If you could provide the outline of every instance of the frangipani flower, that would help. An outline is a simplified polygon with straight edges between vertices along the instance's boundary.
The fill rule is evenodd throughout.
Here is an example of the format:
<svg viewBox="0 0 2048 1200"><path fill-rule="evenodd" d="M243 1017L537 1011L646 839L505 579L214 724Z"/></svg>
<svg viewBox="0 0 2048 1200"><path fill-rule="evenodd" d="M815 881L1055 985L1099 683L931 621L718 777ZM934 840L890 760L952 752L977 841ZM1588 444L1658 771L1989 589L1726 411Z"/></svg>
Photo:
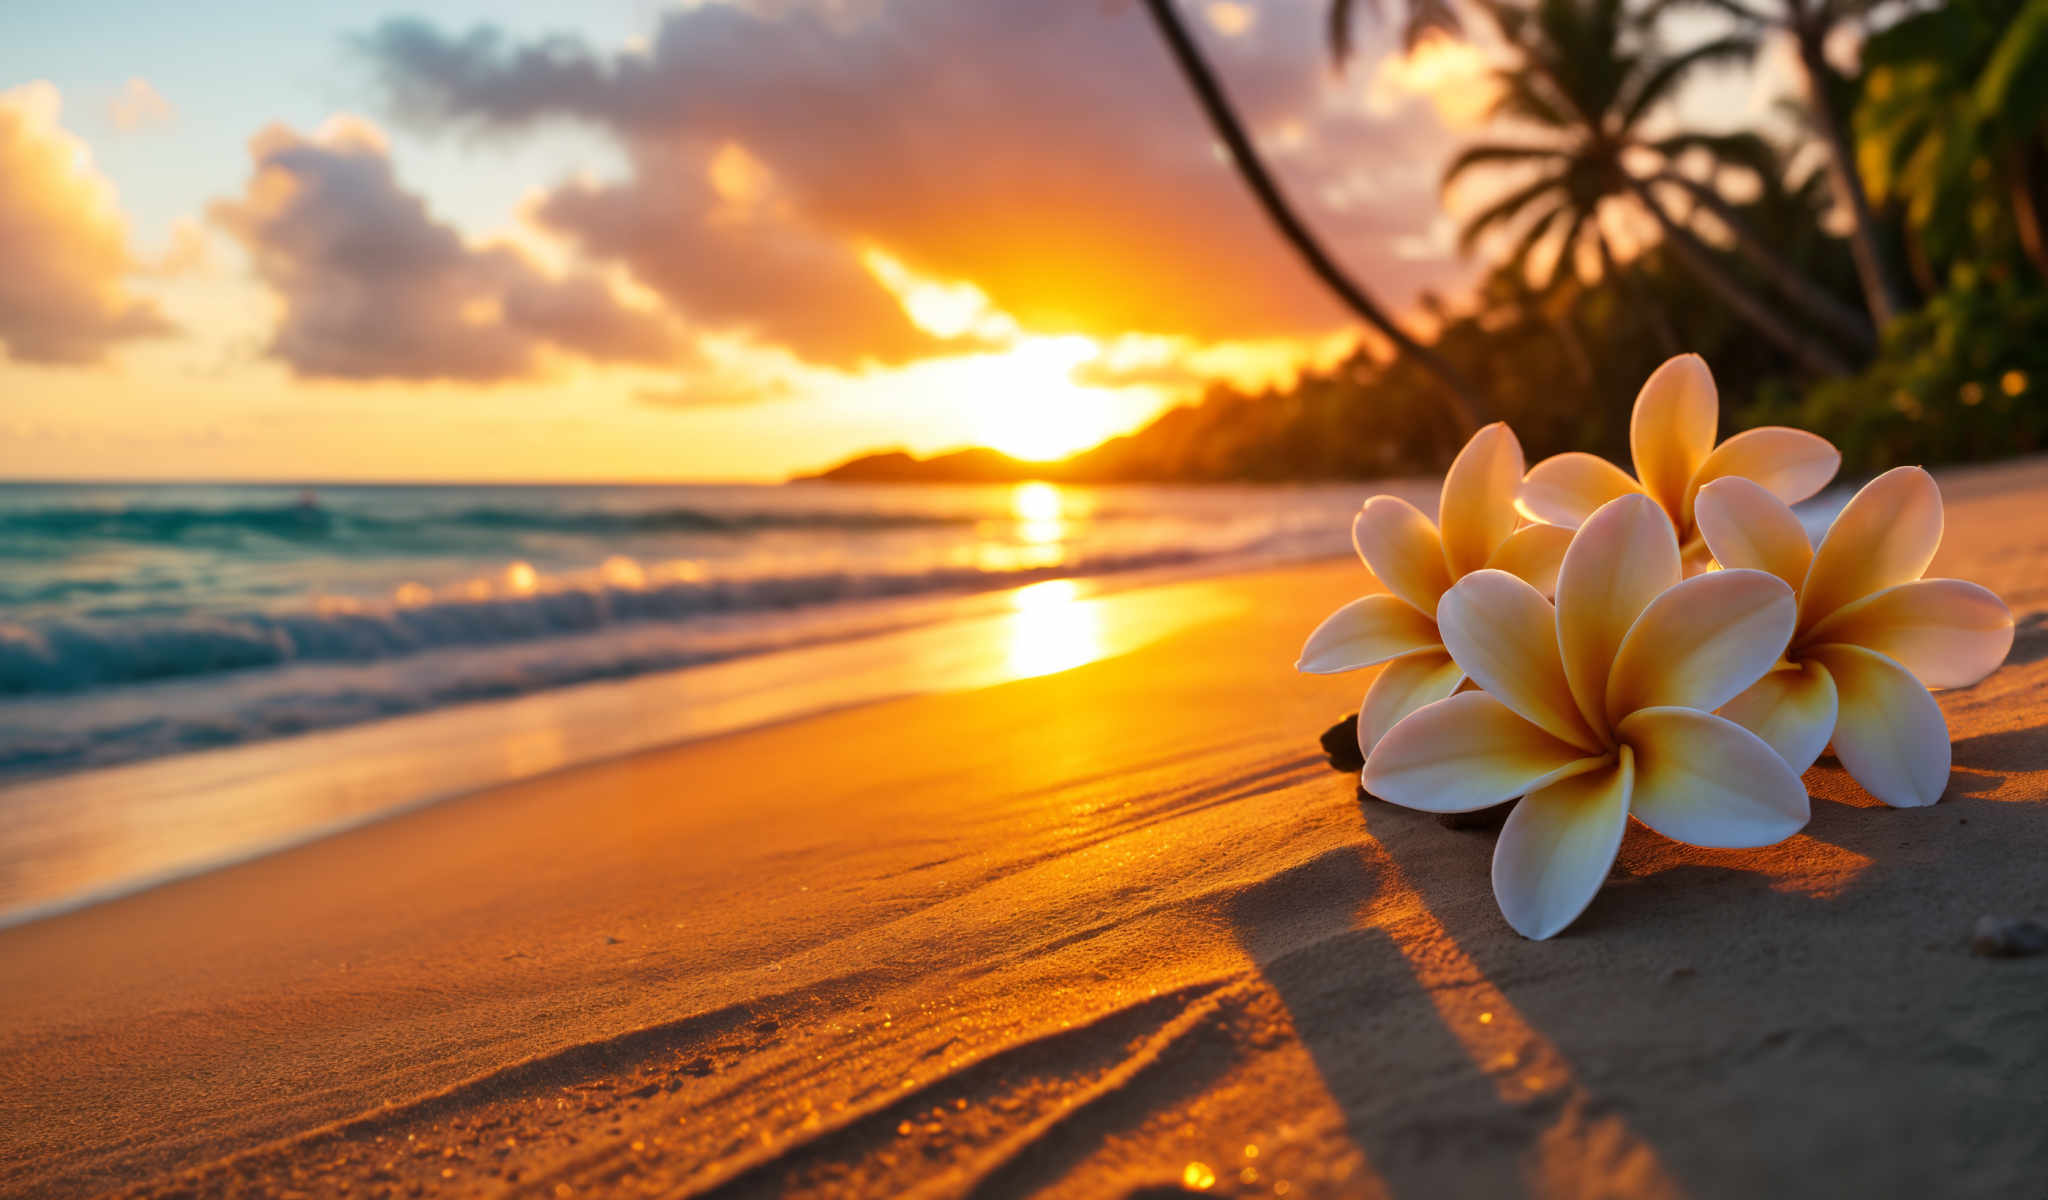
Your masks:
<svg viewBox="0 0 2048 1200"><path fill-rule="evenodd" d="M1814 550L1796 516L1776 496L1744 479L1720 479L1700 489L1698 519L1711 553L1725 566L1766 570L1797 589L1799 615L1782 665L1720 709L1723 715L1760 735L1798 772L1812 765L1831 739L1842 765L1869 793L1890 806L1924 806L1938 801L1950 777L1951 747L1944 717L1927 688L1967 686L1985 677L2005 659L2014 637L2012 614L1998 597L1980 585L1952 579L1921 579L1939 544L1944 520L1939 488L1925 470L1902 466L1879 477L1858 491Z"/></svg>
<svg viewBox="0 0 2048 1200"><path fill-rule="evenodd" d="M1761 738L1711 711L1750 686L1777 661L1796 621L1791 588L1767 571L1723 570L1683 580L1679 547L1664 513L1644 495L1611 500L1588 519L1562 558L1554 605L1524 581L1499 571L1475 571L1445 592L1437 622L1454 663L1484 690L1462 692L1419 709L1383 736L1362 773L1366 789L1391 802L1431 812L1469 812L1521 796L1501 832L1491 866L1495 897L1509 925L1530 938L1549 938L1575 919L1595 895L1616 857L1630 814L1666 837L1710 847L1752 847L1780 841L1805 825L1810 805L1798 775Z"/></svg>
<svg viewBox="0 0 2048 1200"><path fill-rule="evenodd" d="M1358 553L1387 591L1362 597L1340 608L1311 633L1295 666L1306 673L1333 674L1388 663L1365 693L1358 724L1360 751L1367 755L1384 732L1416 708L1451 695L1465 679L1442 645L1435 619L1439 599L1455 581L1482 567L1508 571L1548 594L1571 533L1551 526L1533 525L1519 529L1514 503L1525 460L1518 439L1504 423L1493 423L1476 432L1451 465L1442 486L1437 524L1406 501L1386 494L1369 499L1353 521L1353 542Z"/></svg>
<svg viewBox="0 0 2048 1200"><path fill-rule="evenodd" d="M1719 409L1716 384L1704 360L1694 353L1670 358L1649 377L1635 401L1629 434L1636 476L1632 477L1598 456L1574 450L1539 461L1526 475L1517 505L1530 518L1576 529L1593 511L1616 497L1636 493L1649 495L1666 513L1682 548L1688 574L1710 565L1693 517L1696 492L1709 481L1728 476L1752 479L1789 505L1813 495L1834 476L1841 455L1826 439L1804 431L1771 425L1742 432L1715 446Z"/></svg>

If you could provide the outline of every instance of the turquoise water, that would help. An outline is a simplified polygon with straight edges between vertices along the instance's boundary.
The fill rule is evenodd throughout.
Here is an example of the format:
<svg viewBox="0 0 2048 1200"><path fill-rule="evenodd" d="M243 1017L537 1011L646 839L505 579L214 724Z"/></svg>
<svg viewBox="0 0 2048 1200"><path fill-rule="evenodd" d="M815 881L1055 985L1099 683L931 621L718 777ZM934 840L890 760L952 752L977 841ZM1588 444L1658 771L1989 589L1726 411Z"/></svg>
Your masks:
<svg viewBox="0 0 2048 1200"><path fill-rule="evenodd" d="M979 597L1054 577L1102 579L1162 568L1203 570L1347 551L1348 519L1370 487L1234 488L987 486L289 486L0 484L0 781L43 776L760 654L956 618Z"/></svg>

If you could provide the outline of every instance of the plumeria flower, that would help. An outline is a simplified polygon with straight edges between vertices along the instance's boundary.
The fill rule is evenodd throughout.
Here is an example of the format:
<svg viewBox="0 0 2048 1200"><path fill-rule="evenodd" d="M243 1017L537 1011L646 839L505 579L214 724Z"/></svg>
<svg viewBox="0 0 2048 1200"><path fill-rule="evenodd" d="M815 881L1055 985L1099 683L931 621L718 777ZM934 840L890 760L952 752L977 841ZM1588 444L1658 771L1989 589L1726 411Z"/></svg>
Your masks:
<svg viewBox="0 0 2048 1200"><path fill-rule="evenodd" d="M1507 571L1549 594L1571 533L1551 526L1532 525L1519 529L1514 502L1523 472L1524 456L1517 438L1505 424L1493 423L1478 431L1456 457L1443 482L1436 524L1405 500L1385 494L1369 499L1353 521L1353 546L1387 592L1367 595L1340 608L1311 633L1295 666L1306 673L1334 674L1386 663L1365 694L1358 723L1360 751L1367 755L1385 731L1415 709L1455 693L1465 678L1444 648L1435 619L1439 599L1455 581L1482 567Z"/></svg>
<svg viewBox="0 0 2048 1200"><path fill-rule="evenodd" d="M1715 444L1719 413L1717 387L1702 357L1691 353L1669 359L1650 376L1636 398L1629 432L1635 478L1594 454L1573 451L1539 461L1526 475L1517 506L1530 518L1574 529L1606 502L1626 494L1648 494L1665 512L1681 545L1688 574L1711 565L1694 520L1694 502L1699 489L1713 479L1732 476L1751 479L1790 505L1813 495L1833 477L1840 463L1840 453L1825 439L1804 431L1777 426L1757 427Z"/></svg>
<svg viewBox="0 0 2048 1200"><path fill-rule="evenodd" d="M1628 495L1605 504L1586 521L1562 559L1554 605L1524 581L1499 571L1480 570L1458 581L1442 598L1437 621L1452 659L1484 690L1461 692L1417 710L1384 735L1362 773L1367 790L1393 803L1439 813L1477 810L1521 796L1500 833L1491 868L1495 897L1509 925L1529 938L1548 938L1572 923L1598 891L1616 856L1630 815L1667 837L1709 847L1753 847L1780 841L1806 824L1810 804L1799 777L1759 736L1711 712L1753 684L1778 660L1796 621L1791 588L1764 570L1721 570L1683 580L1679 546L1663 511L1645 495Z"/></svg>
<svg viewBox="0 0 2048 1200"><path fill-rule="evenodd" d="M1879 477L1858 491L1814 550L1797 518L1779 498L1745 479L1720 479L1700 489L1697 517L1712 553L1724 566L1765 570L1797 589L1798 618L1782 665L1721 709L1722 714L1762 736L1799 772L1813 764L1831 739L1842 765L1869 793L1890 806L1924 806L1938 801L1950 777L1951 747L1944 717L1928 688L1972 685L1999 666L2015 637L2011 612L1997 596L1979 585L1954 579L1921 579L1939 546L1944 520L1940 491L1930 475L1918 467L1901 467Z"/></svg>

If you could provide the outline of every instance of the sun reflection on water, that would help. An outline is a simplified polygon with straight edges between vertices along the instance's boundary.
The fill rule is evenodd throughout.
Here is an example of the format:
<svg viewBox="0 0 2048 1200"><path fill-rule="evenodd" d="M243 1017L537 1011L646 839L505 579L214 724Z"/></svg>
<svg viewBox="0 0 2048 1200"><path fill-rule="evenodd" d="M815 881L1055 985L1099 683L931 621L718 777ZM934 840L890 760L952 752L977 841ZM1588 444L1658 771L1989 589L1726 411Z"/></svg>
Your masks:
<svg viewBox="0 0 2048 1200"><path fill-rule="evenodd" d="M1066 670L1103 656L1106 651L1100 604L1081 599L1079 586L1072 580L1047 580L1018 589L1010 598L1015 611L1010 623L1007 667L1012 678L1027 678Z"/></svg>
<svg viewBox="0 0 2048 1200"><path fill-rule="evenodd" d="M985 571L1010 571L1060 566L1065 556L1067 543L1073 532L1073 517L1083 514L1070 513L1070 497L1055 485L1043 482L1024 482L1012 487L1009 498L1009 521L995 519L985 522L980 530L983 540L973 553L973 560Z"/></svg>

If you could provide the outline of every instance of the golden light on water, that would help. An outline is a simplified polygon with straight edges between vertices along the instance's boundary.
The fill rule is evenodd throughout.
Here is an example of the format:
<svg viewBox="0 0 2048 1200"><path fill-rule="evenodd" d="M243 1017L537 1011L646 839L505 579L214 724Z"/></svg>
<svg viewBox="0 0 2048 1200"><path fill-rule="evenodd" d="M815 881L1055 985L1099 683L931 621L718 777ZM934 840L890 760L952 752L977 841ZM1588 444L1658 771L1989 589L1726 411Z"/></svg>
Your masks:
<svg viewBox="0 0 2048 1200"><path fill-rule="evenodd" d="M982 539L973 553L974 562L983 570L1006 571L1060 567L1070 531L1069 497L1055 485L1039 482L1015 484L1009 496L1010 520L991 520L982 524Z"/></svg>
<svg viewBox="0 0 2048 1200"><path fill-rule="evenodd" d="M1064 499L1059 489L1053 485L1041 482L1027 482L1016 486L1011 495L1012 514L1017 518L1017 539L1031 545L1053 545L1059 543L1066 533Z"/></svg>
<svg viewBox="0 0 2048 1200"><path fill-rule="evenodd" d="M1012 678L1025 678L1063 671L1103 656L1106 652L1102 613L1099 604L1081 598L1079 586L1072 580L1048 580L1018 589L1010 596L1014 613L1010 620L1007 670Z"/></svg>

